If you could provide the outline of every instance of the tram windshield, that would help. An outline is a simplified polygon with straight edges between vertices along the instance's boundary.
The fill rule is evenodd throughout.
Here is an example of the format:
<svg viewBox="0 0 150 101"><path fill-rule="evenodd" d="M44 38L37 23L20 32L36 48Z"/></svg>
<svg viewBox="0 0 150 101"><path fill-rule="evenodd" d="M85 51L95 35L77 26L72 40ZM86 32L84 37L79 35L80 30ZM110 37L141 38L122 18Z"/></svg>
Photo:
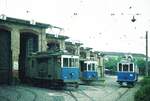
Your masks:
<svg viewBox="0 0 150 101"><path fill-rule="evenodd" d="M119 71L122 71L122 65L123 64L119 63Z"/></svg>
<svg viewBox="0 0 150 101"><path fill-rule="evenodd" d="M69 58L65 57L61 59L64 61L62 62L62 64L63 62L62 67L78 67L79 63L78 64L79 60L78 58L68 57Z"/></svg>
<svg viewBox="0 0 150 101"><path fill-rule="evenodd" d="M95 66L96 66L93 62L92 64L92 70L95 70Z"/></svg>
<svg viewBox="0 0 150 101"><path fill-rule="evenodd" d="M123 64L123 71L128 71L128 64Z"/></svg>
<svg viewBox="0 0 150 101"><path fill-rule="evenodd" d="M88 64L88 71L95 71L96 66L95 63L92 63Z"/></svg>
<svg viewBox="0 0 150 101"><path fill-rule="evenodd" d="M68 58L63 58L63 67L68 67Z"/></svg>
<svg viewBox="0 0 150 101"><path fill-rule="evenodd" d="M133 71L133 64L130 64L130 71Z"/></svg>
<svg viewBox="0 0 150 101"><path fill-rule="evenodd" d="M133 63L129 63L125 64L119 63L118 67L118 71L128 71L133 72L134 71L134 67Z"/></svg>

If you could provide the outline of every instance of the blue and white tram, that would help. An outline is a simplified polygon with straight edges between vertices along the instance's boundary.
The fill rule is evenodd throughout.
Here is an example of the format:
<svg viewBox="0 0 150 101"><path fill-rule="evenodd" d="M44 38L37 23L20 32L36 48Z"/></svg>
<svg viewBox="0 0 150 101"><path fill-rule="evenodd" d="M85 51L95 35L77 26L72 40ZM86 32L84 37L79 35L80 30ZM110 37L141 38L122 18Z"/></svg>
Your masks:
<svg viewBox="0 0 150 101"><path fill-rule="evenodd" d="M97 61L89 60L83 60L85 61L80 61L80 68L81 72L80 70L81 74L80 77L81 75L81 80L87 82L94 81L98 79L97 68Z"/></svg>
<svg viewBox="0 0 150 101"><path fill-rule="evenodd" d="M71 82L69 83L73 82L72 83L76 82L76 84L79 80L79 56L69 55L62 55L61 58L61 63L62 61L61 66L61 79L65 82Z"/></svg>
<svg viewBox="0 0 150 101"><path fill-rule="evenodd" d="M138 70L136 65L131 58L127 58L125 59L120 61L117 65L117 82L121 85L134 86L135 82L136 83L138 79Z"/></svg>

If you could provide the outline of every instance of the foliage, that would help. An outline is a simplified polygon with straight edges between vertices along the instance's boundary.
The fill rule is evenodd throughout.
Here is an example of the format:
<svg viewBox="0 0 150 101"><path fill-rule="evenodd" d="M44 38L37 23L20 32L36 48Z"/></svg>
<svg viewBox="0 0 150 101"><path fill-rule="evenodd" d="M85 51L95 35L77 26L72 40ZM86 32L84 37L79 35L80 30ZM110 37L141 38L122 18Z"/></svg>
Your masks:
<svg viewBox="0 0 150 101"><path fill-rule="evenodd" d="M138 67L140 68L144 68L145 66L145 62L144 58L135 58L135 61Z"/></svg>
<svg viewBox="0 0 150 101"><path fill-rule="evenodd" d="M114 74L117 69L116 66L117 68L117 64L122 58L122 56L110 56L106 58L104 62L105 68L111 70L113 73ZM137 66L139 69L139 73L140 75L144 75L145 73L145 59L142 57L134 57L134 61L137 65ZM149 65L150 67L150 63L149 61Z"/></svg>
<svg viewBox="0 0 150 101"><path fill-rule="evenodd" d="M150 101L150 95L149 97L150 91L150 77L145 77L141 82L141 88L136 92L134 97L135 101Z"/></svg>
<svg viewBox="0 0 150 101"><path fill-rule="evenodd" d="M144 78L141 82L141 86L148 85L150 85L150 77L144 77Z"/></svg>
<svg viewBox="0 0 150 101"><path fill-rule="evenodd" d="M137 65L139 69L139 74L144 75L145 73L145 59L143 58L137 57L139 58L135 58L135 62Z"/></svg>
<svg viewBox="0 0 150 101"><path fill-rule="evenodd" d="M111 69L117 66L117 62L118 62L116 59L111 57L112 58L107 58L109 59L105 61L105 66L107 69Z"/></svg>
<svg viewBox="0 0 150 101"><path fill-rule="evenodd" d="M112 70L111 71L111 73L114 74L116 73L117 67L117 63L121 60L117 57L108 57L107 60L105 60L104 64L106 69Z"/></svg>

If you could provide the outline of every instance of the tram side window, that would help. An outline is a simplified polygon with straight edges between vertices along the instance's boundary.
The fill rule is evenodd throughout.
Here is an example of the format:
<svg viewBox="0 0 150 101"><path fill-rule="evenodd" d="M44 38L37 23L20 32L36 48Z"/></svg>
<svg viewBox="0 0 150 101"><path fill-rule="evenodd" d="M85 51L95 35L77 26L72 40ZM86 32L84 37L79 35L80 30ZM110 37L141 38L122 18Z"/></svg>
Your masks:
<svg viewBox="0 0 150 101"><path fill-rule="evenodd" d="M123 64L119 63L119 71L122 71L122 65Z"/></svg>
<svg viewBox="0 0 150 101"><path fill-rule="evenodd" d="M130 71L133 71L133 64L130 64Z"/></svg>
<svg viewBox="0 0 150 101"><path fill-rule="evenodd" d="M129 65L125 64L123 66L123 71L128 71L128 66Z"/></svg>
<svg viewBox="0 0 150 101"><path fill-rule="evenodd" d="M68 67L68 58L63 58L63 67Z"/></svg>
<svg viewBox="0 0 150 101"><path fill-rule="evenodd" d="M95 64L93 62L92 66L92 70L95 70Z"/></svg>

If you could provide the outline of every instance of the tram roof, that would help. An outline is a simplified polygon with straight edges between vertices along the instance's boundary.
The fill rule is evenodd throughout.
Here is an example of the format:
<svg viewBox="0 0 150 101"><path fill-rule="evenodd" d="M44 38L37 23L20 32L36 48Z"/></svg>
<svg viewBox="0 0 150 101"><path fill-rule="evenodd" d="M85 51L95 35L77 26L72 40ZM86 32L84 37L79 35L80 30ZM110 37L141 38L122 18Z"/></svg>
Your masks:
<svg viewBox="0 0 150 101"><path fill-rule="evenodd" d="M72 55L72 54L67 52L61 51L51 51L47 52L38 52L34 53L30 56L28 57L37 57L41 58L44 57L42 58L47 57L54 56L67 55ZM74 54L74 56L75 56L75 55Z"/></svg>
<svg viewBox="0 0 150 101"><path fill-rule="evenodd" d="M111 52L99 51L100 52L104 54L104 55L111 56L123 56L129 54L133 56L134 57L147 57L143 54L139 53L133 53L119 52Z"/></svg>
<svg viewBox="0 0 150 101"><path fill-rule="evenodd" d="M46 37L49 38L59 39L63 39L64 40L70 38L68 36L60 35L59 34L57 38L55 35L56 34L52 34L46 33Z"/></svg>

